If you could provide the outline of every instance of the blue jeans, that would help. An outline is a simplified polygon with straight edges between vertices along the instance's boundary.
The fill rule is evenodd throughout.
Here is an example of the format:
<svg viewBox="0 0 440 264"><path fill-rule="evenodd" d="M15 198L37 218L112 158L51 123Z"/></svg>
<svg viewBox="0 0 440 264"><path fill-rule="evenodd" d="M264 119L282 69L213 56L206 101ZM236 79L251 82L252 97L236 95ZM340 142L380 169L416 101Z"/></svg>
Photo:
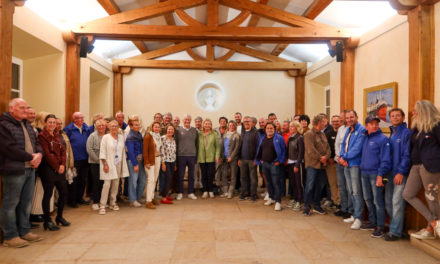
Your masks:
<svg viewBox="0 0 440 264"><path fill-rule="evenodd" d="M347 188L347 182L345 177L344 168L341 164L336 164L336 168L338 184L338 188L340 193L340 207L341 211L346 212L353 213L353 206L351 196L348 191Z"/></svg>
<svg viewBox="0 0 440 264"><path fill-rule="evenodd" d="M34 194L35 180L35 170L30 168L25 170L25 173L21 175L2 175L2 206L0 210L0 218L5 240L9 240L16 237L25 235L30 232L30 224L29 220L33 195Z"/></svg>
<svg viewBox="0 0 440 264"><path fill-rule="evenodd" d="M324 169L316 169L312 167L307 167L306 169L307 173L306 177L305 194L304 193L305 199L305 207L309 209L312 204L316 207L320 207L320 204L321 194L324 187L326 174Z"/></svg>
<svg viewBox="0 0 440 264"><path fill-rule="evenodd" d="M352 214L355 219L362 219L363 211L364 207L361 183L361 175L360 168L358 167L345 167L344 170L345 177L347 184L347 190L349 194L350 194L354 209Z"/></svg>
<svg viewBox="0 0 440 264"><path fill-rule="evenodd" d="M194 193L194 173L196 161L196 157L194 156L178 156L177 158L178 172L178 193L183 193L184 191L184 180L185 168L188 167L188 194Z"/></svg>
<svg viewBox="0 0 440 264"><path fill-rule="evenodd" d="M362 174L361 178L362 182L363 196L368 209L368 216L370 223L371 223L383 229L385 224L385 214L384 191L384 187L377 187L376 184L377 174Z"/></svg>
<svg viewBox="0 0 440 264"><path fill-rule="evenodd" d="M387 212L391 219L389 226L389 232L393 235L398 237L402 237L402 232L404 221L405 211L405 207L406 203L402 196L403 191L405 187L407 177L404 177L401 185L396 185L394 182L394 175L390 175L388 179L389 179L388 183L385 186L385 207Z"/></svg>
<svg viewBox="0 0 440 264"><path fill-rule="evenodd" d="M266 177L269 196L269 197L277 202L281 203L281 199L282 189L283 185L282 182L284 179L284 175L281 171L281 169L285 169L267 162L264 162L262 165L263 172L265 177Z"/></svg>
<svg viewBox="0 0 440 264"><path fill-rule="evenodd" d="M130 202L134 202L134 201L142 199L142 197L146 184L146 176L145 169L143 165L143 160L139 162L138 163L139 170L136 173L134 170L134 166L133 166L131 161L127 159L128 171L129 169L128 190L129 198Z"/></svg>

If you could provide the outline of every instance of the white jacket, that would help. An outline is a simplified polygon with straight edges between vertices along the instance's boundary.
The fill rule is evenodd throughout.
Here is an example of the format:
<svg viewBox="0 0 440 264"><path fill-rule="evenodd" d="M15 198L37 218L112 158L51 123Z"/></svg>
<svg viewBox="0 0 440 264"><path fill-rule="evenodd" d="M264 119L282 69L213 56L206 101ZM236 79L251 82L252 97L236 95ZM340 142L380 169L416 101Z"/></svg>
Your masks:
<svg viewBox="0 0 440 264"><path fill-rule="evenodd" d="M118 172L115 163L115 159L114 138L109 134L104 135L101 142L99 159L105 159L108 165L109 169L108 173L105 173L103 164L100 160L100 180L110 180L119 178L124 177L128 177L129 175L126 158L125 143L124 135L119 133L118 134L118 147L122 147L122 154L121 161L122 165L121 167L121 171Z"/></svg>

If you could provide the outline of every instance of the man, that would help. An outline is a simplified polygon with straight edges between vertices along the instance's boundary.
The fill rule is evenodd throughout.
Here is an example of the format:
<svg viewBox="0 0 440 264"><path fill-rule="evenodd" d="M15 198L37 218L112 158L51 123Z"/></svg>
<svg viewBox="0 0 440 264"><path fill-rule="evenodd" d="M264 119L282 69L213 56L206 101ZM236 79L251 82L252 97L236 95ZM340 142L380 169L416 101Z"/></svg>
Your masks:
<svg viewBox="0 0 440 264"><path fill-rule="evenodd" d="M290 136L289 130L289 126L290 122L288 120L284 120L286 121L283 121L281 131L282 129L282 135L286 143L286 145L288 141Z"/></svg>
<svg viewBox="0 0 440 264"><path fill-rule="evenodd" d="M0 117L0 174L2 177L2 205L0 212L1 227L3 231L4 237L3 245L9 247L21 247L28 246L30 242L42 241L41 237L30 232L30 223L29 218L35 183L35 170L41 162L42 158L42 149L38 141L37 136L32 127L27 120L27 105L26 101L20 98L15 98L9 102L9 112L3 113Z"/></svg>
<svg viewBox="0 0 440 264"><path fill-rule="evenodd" d="M191 122L191 116L187 114L183 118L183 127L178 127L175 134L177 149L178 180L178 185L177 192L178 190L177 200L181 200L183 196L184 182L184 176L186 168L188 168L188 198L195 200L197 198L194 193L194 171L196 162L197 152L198 132L196 128L190 126Z"/></svg>
<svg viewBox="0 0 440 264"><path fill-rule="evenodd" d="M304 134L305 156L304 154L305 161L305 165L307 173L305 191L305 206L303 212L303 216L310 216L311 206L313 203L313 211L321 214L325 214L325 212L320 205L320 197L322 192L325 175L325 167L327 166L331 153L325 134L321 132L325 126L325 122L322 115L318 115L313 118L313 128Z"/></svg>
<svg viewBox="0 0 440 264"><path fill-rule="evenodd" d="M78 175L73 179L73 183L68 185L68 202L70 206L74 208L78 207L78 204L84 205L88 205L90 203L83 199L85 184L88 174L89 167L88 160L88 154L86 149L86 145L89 134L89 128L84 122L84 118L83 114L79 112L75 112L72 116L73 120L70 124L65 127L64 130L66 134L69 138L73 152L74 160L74 166Z"/></svg>
<svg viewBox="0 0 440 264"><path fill-rule="evenodd" d="M275 113L269 113L268 116L268 122L274 123L275 121L276 119L277 121L277 117Z"/></svg>
<svg viewBox="0 0 440 264"><path fill-rule="evenodd" d="M219 143L222 144L224 136L228 130L227 126L228 120L226 117L223 116L219 118L219 127L215 128L215 130L218 136ZM224 170L223 166L227 166L227 162L222 160L222 161L216 164L215 182L217 186L221 186L221 179L222 171ZM228 190L226 189L221 191L224 192L222 193L226 194Z"/></svg>
<svg viewBox="0 0 440 264"><path fill-rule="evenodd" d="M149 125L147 129L147 133L151 132L152 130L152 124L155 122L159 122L157 123L161 124L161 130L163 130L163 126L162 121L163 123L163 117L161 113L155 113L153 117L153 122Z"/></svg>
<svg viewBox="0 0 440 264"><path fill-rule="evenodd" d="M256 117L250 117L251 119L251 127L256 129L257 122L258 122Z"/></svg>
<svg viewBox="0 0 440 264"><path fill-rule="evenodd" d="M237 125L237 133L241 135L241 133L244 129L243 130L242 115L240 112L236 112L234 115L234 118Z"/></svg>
<svg viewBox="0 0 440 264"><path fill-rule="evenodd" d="M246 198L247 186L250 178L250 193L252 201L256 201L257 187L258 182L255 159L259 140L259 136L257 130L251 126L251 118L247 115L244 119L244 125L245 131L243 131L242 136L240 142L240 147L238 164L240 168L240 173L241 191L240 200L245 200Z"/></svg>
<svg viewBox="0 0 440 264"><path fill-rule="evenodd" d="M300 116L302 115L296 114L295 113L294 120L298 122L299 122Z"/></svg>
<svg viewBox="0 0 440 264"><path fill-rule="evenodd" d="M201 188L199 189L203 188L202 182L201 179L201 172L199 164L200 163L196 163L195 167L194 178L194 188L196 189ZM202 124L203 120L202 117L198 116L194 118L194 121L196 130L199 132L203 131L202 130ZM197 162L197 160L195 161Z"/></svg>
<svg viewBox="0 0 440 264"><path fill-rule="evenodd" d="M267 123L267 120L263 117L262 116L259 120L259 128L258 130L259 134L263 134L265 133L264 130Z"/></svg>
<svg viewBox="0 0 440 264"><path fill-rule="evenodd" d="M351 194L354 210L353 214L350 218L344 219L344 222L349 223L353 223L350 229L356 230L360 229L362 222L362 217L364 206L362 195L361 178L360 166L362 151L362 147L366 137L365 135L366 129L358 121L357 111L351 110L346 113L346 122L348 127L342 142L340 156L338 162L341 165L345 167L344 172L347 183L347 191Z"/></svg>
<svg viewBox="0 0 440 264"><path fill-rule="evenodd" d="M125 116L123 112L119 111L115 114L115 119L118 123L120 128L123 130L128 126L127 123L124 122L125 118ZM93 132L92 130L91 132Z"/></svg>
<svg viewBox="0 0 440 264"><path fill-rule="evenodd" d="M309 126L310 122L310 120L309 116L305 115L301 115L299 119L299 121L303 129L303 134L304 134L309 130L310 130Z"/></svg>
<svg viewBox="0 0 440 264"><path fill-rule="evenodd" d="M177 116L174 117L172 123L173 121L173 126L177 129L180 125L180 118Z"/></svg>
<svg viewBox="0 0 440 264"><path fill-rule="evenodd" d="M163 122L161 130L161 135L165 135L166 133L166 126L169 124L173 124L171 123L173 119L173 118L172 114L170 112L166 112L163 116Z"/></svg>
<svg viewBox="0 0 440 264"><path fill-rule="evenodd" d="M340 126L340 115L333 115L331 118L331 125L326 126L331 128L324 132L327 138L328 143L330 147L331 153L329 163L326 169L326 173L328 182L330 197L327 197L327 199L331 198L330 199L334 204L339 205L340 203L339 193L338 186L338 181L336 173L336 163L334 159L335 157L335 142L338 130Z"/></svg>
<svg viewBox="0 0 440 264"><path fill-rule="evenodd" d="M359 228L362 230L374 230L370 237L376 238L380 238L384 236L385 226L385 214L384 191L384 186L383 182L384 176L388 173L391 168L391 150L389 140L382 132L379 128L380 119L376 116L368 116L365 121L366 129L366 138L363 145L360 165L363 197L367 206L369 223L365 223Z"/></svg>
<svg viewBox="0 0 440 264"><path fill-rule="evenodd" d="M391 219L389 226L389 231L385 236L385 241L394 241L399 239L402 237L402 233L405 211L405 202L402 195L409 172L411 164L410 153L410 139L412 135L412 131L406 127L408 126L404 121L406 116L401 108L394 108L390 110L391 134L390 138L392 158L392 169L388 179L389 180L385 187L385 207L387 212Z"/></svg>
<svg viewBox="0 0 440 264"><path fill-rule="evenodd" d="M31 124L35 121L36 117L36 113L34 109L30 106L28 106L27 109L26 114L27 112L27 116L26 118L29 124ZM36 131L35 127L34 130L35 131Z"/></svg>

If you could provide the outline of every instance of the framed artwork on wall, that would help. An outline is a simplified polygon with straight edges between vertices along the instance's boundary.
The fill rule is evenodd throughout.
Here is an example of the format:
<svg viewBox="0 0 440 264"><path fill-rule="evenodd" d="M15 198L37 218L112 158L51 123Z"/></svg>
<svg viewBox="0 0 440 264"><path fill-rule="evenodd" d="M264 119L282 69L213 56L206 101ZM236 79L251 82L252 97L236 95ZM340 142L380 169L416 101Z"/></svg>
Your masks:
<svg viewBox="0 0 440 264"><path fill-rule="evenodd" d="M380 121L379 126L384 133L390 133L389 125L391 127L389 116L389 112L392 108L397 107L397 97L398 87L397 82L388 83L364 89L364 119L369 115L375 115L379 117Z"/></svg>

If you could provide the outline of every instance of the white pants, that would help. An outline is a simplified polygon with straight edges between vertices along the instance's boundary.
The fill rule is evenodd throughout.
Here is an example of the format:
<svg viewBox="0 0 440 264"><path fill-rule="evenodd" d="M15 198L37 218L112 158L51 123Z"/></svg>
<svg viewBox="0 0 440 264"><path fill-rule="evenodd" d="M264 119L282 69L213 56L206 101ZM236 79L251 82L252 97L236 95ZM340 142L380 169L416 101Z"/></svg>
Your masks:
<svg viewBox="0 0 440 264"><path fill-rule="evenodd" d="M116 204L116 200L118 191L119 183L119 178L111 180L104 180L101 196L100 203L100 207L104 209L106 205L109 197L109 192L110 194L110 199L109 204L110 206L114 206Z"/></svg>
<svg viewBox="0 0 440 264"><path fill-rule="evenodd" d="M156 183L159 175L159 171L161 166L161 160L160 155L159 157L155 157L155 165L150 166L150 169L145 168L147 173L146 195L146 200L147 202L151 202L154 197L154 192L156 187Z"/></svg>

